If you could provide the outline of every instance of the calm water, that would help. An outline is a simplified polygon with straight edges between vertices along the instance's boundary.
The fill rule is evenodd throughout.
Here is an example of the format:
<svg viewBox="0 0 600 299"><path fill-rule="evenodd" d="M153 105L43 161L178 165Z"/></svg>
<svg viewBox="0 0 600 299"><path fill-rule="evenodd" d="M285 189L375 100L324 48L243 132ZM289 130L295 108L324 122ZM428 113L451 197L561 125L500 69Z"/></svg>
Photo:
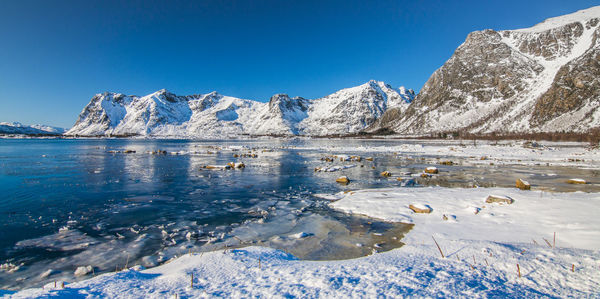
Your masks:
<svg viewBox="0 0 600 299"><path fill-rule="evenodd" d="M69 281L86 278L93 274L77 278L72 274L78 266L92 266L96 274L138 264L154 266L172 257L192 251L196 252L236 246L260 245L283 249L303 259L332 259L353 258L402 246L401 237L410 227L345 214L328 209L327 201L313 195L362 188L400 186L401 182L381 178L378 173L388 169L396 173L421 171L424 167L436 163L435 158L424 156L398 156L391 153L355 153L364 156L375 156L375 161L334 163L357 166L340 172L330 173L315 172L313 168L324 165L320 158L331 153L325 149L333 143L351 148L397 144L404 141L343 140L195 141L127 140L22 140L0 139L0 264L5 264L0 271L0 288L17 289L61 279ZM540 166L519 166L485 167L459 162L459 166L437 166L447 174L434 179L418 179L419 184L461 187L474 185L487 186L513 186L515 177L524 173L539 177L537 183L552 188L562 176L545 177L548 172L591 178L599 175L591 170L562 169ZM206 170L205 165L222 165L234 161L243 161L247 168L232 170ZM335 183L334 179L343 173L354 179L348 186ZM233 157L253 152L257 157ZM166 150L168 154L149 154L157 150ZM110 153L133 149L135 153Z"/></svg>

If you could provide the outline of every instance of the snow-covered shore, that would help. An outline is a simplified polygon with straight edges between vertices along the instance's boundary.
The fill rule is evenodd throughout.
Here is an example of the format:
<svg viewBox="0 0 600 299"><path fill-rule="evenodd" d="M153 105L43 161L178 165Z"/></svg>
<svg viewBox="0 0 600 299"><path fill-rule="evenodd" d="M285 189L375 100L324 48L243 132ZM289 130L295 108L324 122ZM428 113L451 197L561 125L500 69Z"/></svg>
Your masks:
<svg viewBox="0 0 600 299"><path fill-rule="evenodd" d="M162 297L177 296L181 298L204 297L326 297L427 296L436 297L459 296L487 297L494 296L527 297L600 297L600 230L600 220L595 216L600 206L600 193L553 193L538 191L522 191L510 188L487 188L455 189L434 187L430 188L396 188L361 190L328 196L338 200L331 205L338 209L393 221L410 222L416 224L405 238L406 245L401 248L356 259L339 261L301 261L281 251L262 247L253 247L182 256L164 265L147 270L133 269L101 275L91 279L54 288L53 282L42 289L30 289L7 295L12 298L47 297ZM515 200L513 204L485 203L487 195L508 196ZM409 204L429 205L432 209L431 214L415 214L408 209ZM437 240L445 257L441 256L431 236ZM556 231L556 247L552 248L554 237Z"/></svg>

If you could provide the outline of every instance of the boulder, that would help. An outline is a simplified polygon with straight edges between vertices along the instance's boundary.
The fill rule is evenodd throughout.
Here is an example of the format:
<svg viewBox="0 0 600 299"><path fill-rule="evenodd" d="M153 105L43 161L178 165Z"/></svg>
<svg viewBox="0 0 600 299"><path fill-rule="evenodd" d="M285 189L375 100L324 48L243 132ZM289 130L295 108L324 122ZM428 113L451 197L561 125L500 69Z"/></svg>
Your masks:
<svg viewBox="0 0 600 299"><path fill-rule="evenodd" d="M365 160L370 161L374 161L374 158L372 157L368 157L366 158L365 159Z"/></svg>
<svg viewBox="0 0 600 299"><path fill-rule="evenodd" d="M437 174L439 172L437 168L435 167L428 167L425 169L425 173L430 174Z"/></svg>
<svg viewBox="0 0 600 299"><path fill-rule="evenodd" d="M348 177L346 176L341 176L336 179L336 182L342 184L348 184L350 181Z"/></svg>
<svg viewBox="0 0 600 299"><path fill-rule="evenodd" d="M240 169L245 168L245 164L242 162L237 163L235 164L235 168L236 168Z"/></svg>
<svg viewBox="0 0 600 299"><path fill-rule="evenodd" d="M441 161L440 164L443 165L450 165L448 166L454 165L454 162L450 161Z"/></svg>
<svg viewBox="0 0 600 299"><path fill-rule="evenodd" d="M526 181L519 179L517 179L516 182L516 187L522 190L530 190L531 187L529 183Z"/></svg>
<svg viewBox="0 0 600 299"><path fill-rule="evenodd" d="M79 267L75 270L74 275L78 277L87 275L93 271L93 267L88 265L89 266L81 266Z"/></svg>
<svg viewBox="0 0 600 299"><path fill-rule="evenodd" d="M572 179L569 179L567 182L567 183L572 184L584 184L588 183L583 179L576 178Z"/></svg>
<svg viewBox="0 0 600 299"><path fill-rule="evenodd" d="M432 208L427 205L415 204L411 204L409 205L409 209L410 209L416 213L426 213L428 214L432 212Z"/></svg>
<svg viewBox="0 0 600 299"><path fill-rule="evenodd" d="M486 198L485 202L488 203L512 204L515 201L511 198L506 196L502 196L490 195Z"/></svg>
<svg viewBox="0 0 600 299"><path fill-rule="evenodd" d="M390 177L392 175L391 172L387 171L384 171L380 173L381 176L386 177Z"/></svg>

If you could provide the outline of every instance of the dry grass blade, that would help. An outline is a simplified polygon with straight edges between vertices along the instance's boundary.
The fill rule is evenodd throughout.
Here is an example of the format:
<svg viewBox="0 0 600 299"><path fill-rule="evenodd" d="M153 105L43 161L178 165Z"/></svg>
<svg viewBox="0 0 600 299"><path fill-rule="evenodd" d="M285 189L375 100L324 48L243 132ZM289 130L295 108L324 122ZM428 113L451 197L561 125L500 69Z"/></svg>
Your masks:
<svg viewBox="0 0 600 299"><path fill-rule="evenodd" d="M433 236L432 237L432 238L434 241L442 257L442 258L446 258L445 257L439 245Z"/></svg>

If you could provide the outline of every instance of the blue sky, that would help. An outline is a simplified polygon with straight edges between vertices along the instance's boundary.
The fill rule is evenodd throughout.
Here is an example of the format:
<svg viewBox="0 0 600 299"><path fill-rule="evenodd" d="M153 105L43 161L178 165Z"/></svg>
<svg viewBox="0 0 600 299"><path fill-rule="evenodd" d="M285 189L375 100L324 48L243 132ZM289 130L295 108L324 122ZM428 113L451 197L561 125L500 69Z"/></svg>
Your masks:
<svg viewBox="0 0 600 299"><path fill-rule="evenodd" d="M596 1L563 0L521 1L239 1L33 1L0 1L0 121L19 121L27 124L38 123L69 127L75 123L78 114L94 94L107 91L144 95L163 88L178 94L206 93L215 90L222 94L264 101L277 92L314 99L344 88L359 85L371 79L419 90L431 74L445 62L471 31L489 28L500 30L529 27L545 19L597 5Z"/></svg>

